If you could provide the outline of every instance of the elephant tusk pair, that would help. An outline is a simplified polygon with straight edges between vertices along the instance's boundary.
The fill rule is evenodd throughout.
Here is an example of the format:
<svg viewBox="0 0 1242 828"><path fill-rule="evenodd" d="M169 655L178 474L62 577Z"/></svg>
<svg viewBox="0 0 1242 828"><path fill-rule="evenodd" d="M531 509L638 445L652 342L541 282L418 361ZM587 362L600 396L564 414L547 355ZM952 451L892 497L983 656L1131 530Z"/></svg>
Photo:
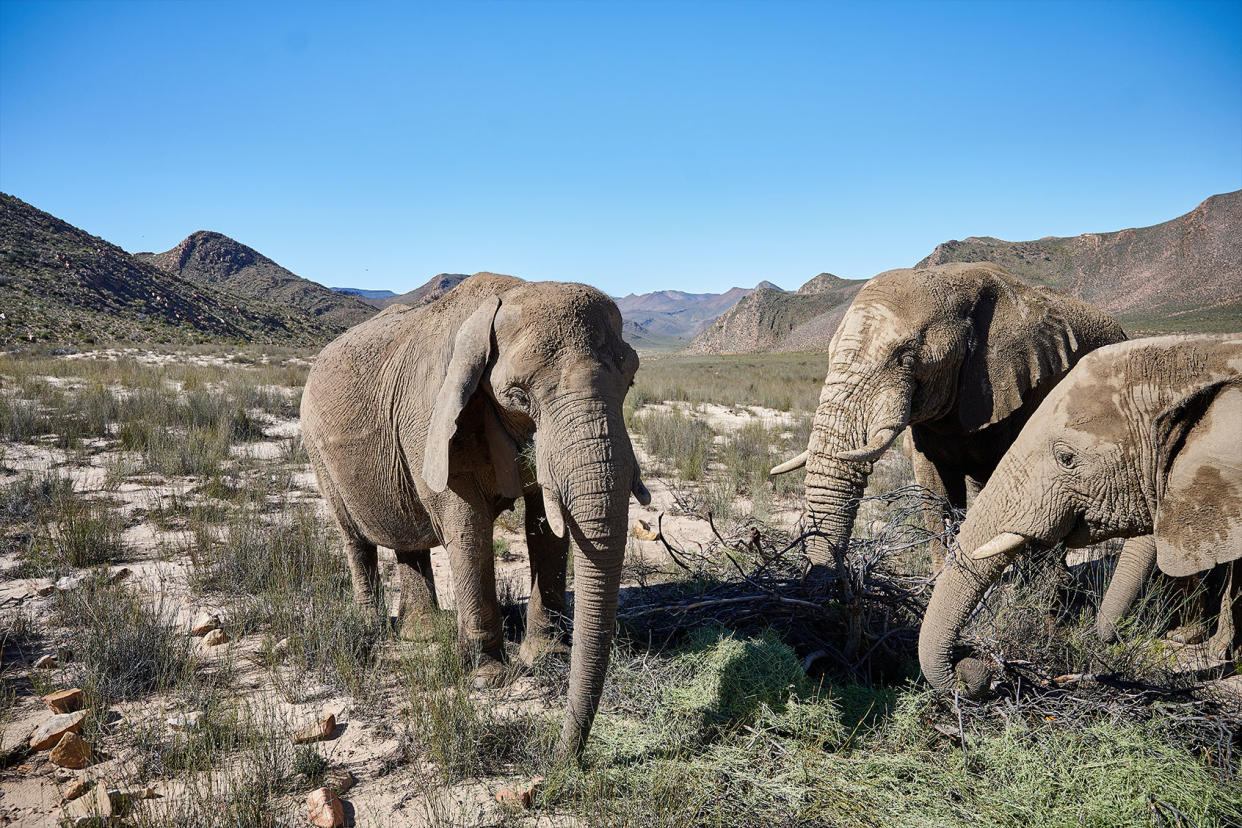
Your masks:
<svg viewBox="0 0 1242 828"><path fill-rule="evenodd" d="M975 560L980 560L1003 554L1012 555L1017 553L1027 543L1027 539L1021 535L1009 532L1004 532L997 535L987 542L968 553L968 557Z"/></svg>
<svg viewBox="0 0 1242 828"><path fill-rule="evenodd" d="M556 537L561 538L565 537L565 526L563 506L562 501L552 485L542 485L542 494L546 518L550 529ZM641 505L646 506L651 503L651 494L642 481L636 469L631 487L631 492Z"/></svg>

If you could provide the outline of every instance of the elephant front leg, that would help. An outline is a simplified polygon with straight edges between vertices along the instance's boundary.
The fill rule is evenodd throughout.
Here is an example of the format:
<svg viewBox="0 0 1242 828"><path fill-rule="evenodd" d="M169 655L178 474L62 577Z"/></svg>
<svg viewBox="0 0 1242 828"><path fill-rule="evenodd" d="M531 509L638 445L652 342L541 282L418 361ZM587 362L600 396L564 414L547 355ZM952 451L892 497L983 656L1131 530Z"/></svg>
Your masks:
<svg viewBox="0 0 1242 828"><path fill-rule="evenodd" d="M376 545L360 538L347 538L345 550L349 567L355 603L361 608L374 611L378 610L384 605L378 569L378 557Z"/></svg>
<svg viewBox="0 0 1242 828"><path fill-rule="evenodd" d="M548 653L568 654L566 626L567 604L565 596L567 559L569 544L568 536L558 539L547 524L542 496L538 492L524 496L525 528L531 572L531 589L527 609L526 630L519 656L524 664L530 665Z"/></svg>
<svg viewBox="0 0 1242 828"><path fill-rule="evenodd" d="M395 550L400 589L400 601L397 619L397 630L400 638L411 641L427 641L434 637L433 614L439 609L429 549L419 550Z"/></svg>
<svg viewBox="0 0 1242 828"><path fill-rule="evenodd" d="M498 686L503 679L504 669L503 629L496 589L494 561L492 520L482 507L475 507L447 491L451 501L442 512L442 541L449 554L457 615L458 645L465 659L473 665L475 686Z"/></svg>
<svg viewBox="0 0 1242 828"><path fill-rule="evenodd" d="M964 475L941 468L916 447L910 454L916 483L947 501L949 508L964 509L966 504L966 485ZM949 515L947 508L929 506L923 509L924 526L931 535L944 536ZM935 575L943 569L947 553L946 542L934 537L928 543L928 549L931 560L931 574Z"/></svg>

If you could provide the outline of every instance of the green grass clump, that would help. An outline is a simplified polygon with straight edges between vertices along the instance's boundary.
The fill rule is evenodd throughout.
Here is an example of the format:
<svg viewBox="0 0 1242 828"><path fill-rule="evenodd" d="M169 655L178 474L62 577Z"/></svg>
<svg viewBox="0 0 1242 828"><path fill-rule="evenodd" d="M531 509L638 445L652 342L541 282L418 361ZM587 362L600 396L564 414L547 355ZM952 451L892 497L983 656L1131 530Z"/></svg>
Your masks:
<svg viewBox="0 0 1242 828"><path fill-rule="evenodd" d="M641 435L648 455L667 467L667 471L684 481L698 481L706 475L715 435L712 429L701 419L691 416L688 412L676 410L672 412L648 412L634 418L634 430Z"/></svg>

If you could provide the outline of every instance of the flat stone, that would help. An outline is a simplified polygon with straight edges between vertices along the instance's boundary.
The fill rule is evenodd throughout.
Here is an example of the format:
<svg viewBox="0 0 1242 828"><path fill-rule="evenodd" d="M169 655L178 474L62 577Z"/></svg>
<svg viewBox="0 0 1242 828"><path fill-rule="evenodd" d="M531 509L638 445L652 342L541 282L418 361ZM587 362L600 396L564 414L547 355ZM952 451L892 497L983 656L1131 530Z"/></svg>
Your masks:
<svg viewBox="0 0 1242 828"><path fill-rule="evenodd" d="M67 802L78 798L85 794L91 787L89 783L84 779L73 779L60 786L59 790L62 800Z"/></svg>
<svg viewBox="0 0 1242 828"><path fill-rule="evenodd" d="M329 713L326 717L313 724L295 731L291 737L293 744L302 744L319 741L330 738L335 731L336 725L336 716Z"/></svg>
<svg viewBox="0 0 1242 828"><path fill-rule="evenodd" d="M191 626L190 633L193 636L203 636L210 632L219 628L220 624L220 619L218 615L211 613L205 612L197 616Z"/></svg>
<svg viewBox="0 0 1242 828"><path fill-rule="evenodd" d="M80 820L87 824L93 819L109 819L114 813L106 784L100 780L88 793L65 804L62 810L62 818L76 825Z"/></svg>
<svg viewBox="0 0 1242 828"><path fill-rule="evenodd" d="M49 757L51 762L60 767L75 769L80 769L86 765L91 755L91 746L75 732L66 732L52 749Z"/></svg>
<svg viewBox="0 0 1242 828"><path fill-rule="evenodd" d="M202 643L203 647L215 647L229 642L229 637L222 629L216 628L206 633L203 638Z"/></svg>
<svg viewBox="0 0 1242 828"><path fill-rule="evenodd" d="M44 703L56 713L70 713L78 710L83 706L84 696L82 689L78 688L74 688L54 692L43 697Z"/></svg>
<svg viewBox="0 0 1242 828"><path fill-rule="evenodd" d="M79 731L86 715L84 711L71 712L73 713L58 714L51 716L35 729L30 738L31 749L37 751L47 750L56 745L64 734L71 732L75 733Z"/></svg>
<svg viewBox="0 0 1242 828"><path fill-rule="evenodd" d="M43 578L33 580L28 584L32 594L41 597L45 597L55 591L55 583L49 579Z"/></svg>
<svg viewBox="0 0 1242 828"><path fill-rule="evenodd" d="M85 580L84 576L78 575L72 575L62 577L56 581L55 586L56 590L61 591L69 591L78 588L83 584Z"/></svg>
<svg viewBox="0 0 1242 828"><path fill-rule="evenodd" d="M343 769L336 769L328 772L325 779L326 786L338 794L344 794L357 784L357 779L349 770Z"/></svg>
<svg viewBox="0 0 1242 828"><path fill-rule="evenodd" d="M33 665L36 669L53 669L60 665L56 655L52 654L48 654L39 658Z"/></svg>
<svg viewBox="0 0 1242 828"><path fill-rule="evenodd" d="M344 825L344 812L343 803L336 794L327 787L323 787L311 792L305 801L308 807L308 819L310 823L318 828L338 828Z"/></svg>
<svg viewBox="0 0 1242 828"><path fill-rule="evenodd" d="M496 792L495 797L496 801L504 805L509 805L527 808L531 805L531 790L516 790L512 788L503 788Z"/></svg>

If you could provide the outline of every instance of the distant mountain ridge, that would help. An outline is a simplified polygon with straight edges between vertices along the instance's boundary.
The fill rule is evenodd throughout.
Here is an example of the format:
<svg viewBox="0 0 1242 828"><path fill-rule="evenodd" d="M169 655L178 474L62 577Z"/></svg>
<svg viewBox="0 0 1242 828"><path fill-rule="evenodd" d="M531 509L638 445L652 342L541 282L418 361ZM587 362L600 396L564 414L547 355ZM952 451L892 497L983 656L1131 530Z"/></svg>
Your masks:
<svg viewBox="0 0 1242 828"><path fill-rule="evenodd" d="M358 298L345 295L317 283L298 276L252 248L218 232L197 231L186 238L175 247L162 253L135 253L134 258L152 264L171 274L200 284L221 287L236 295L280 304L323 319L343 330L374 315L376 309Z"/></svg>
<svg viewBox="0 0 1242 828"><path fill-rule="evenodd" d="M336 292L357 297L364 300L370 299L377 300L381 300L393 297L397 295L392 290L373 290L348 287L331 287L330 289Z"/></svg>
<svg viewBox="0 0 1242 828"><path fill-rule="evenodd" d="M1030 283L1041 284L1092 303L1113 314L1129 331L1242 330L1242 190L1210 196L1187 214L1153 226L1069 237L1048 237L1031 241L1010 242L988 237L973 237L941 243L915 267L944 263L991 261Z"/></svg>
<svg viewBox="0 0 1242 828"><path fill-rule="evenodd" d="M325 343L341 331L340 325L270 302L234 294L215 285L205 285L174 275L11 195L0 193L0 343L11 345L25 342L88 343L111 341L185 343L214 341L304 345Z"/></svg>
<svg viewBox="0 0 1242 828"><path fill-rule="evenodd" d="M630 325L628 332L623 329L628 338L631 333L642 338L645 345L658 342L663 349L673 347L678 340L689 340L746 297L760 288L784 292L770 281L762 281L751 289L735 287L721 294L705 293L697 294L674 290L665 290L642 294L632 294L614 299L622 313L623 320Z"/></svg>
<svg viewBox="0 0 1242 828"><path fill-rule="evenodd" d="M457 273L441 273L433 277L427 282L417 288L403 294L374 299L366 299L369 303L381 309L394 304L408 305L417 307L437 300L470 275Z"/></svg>

